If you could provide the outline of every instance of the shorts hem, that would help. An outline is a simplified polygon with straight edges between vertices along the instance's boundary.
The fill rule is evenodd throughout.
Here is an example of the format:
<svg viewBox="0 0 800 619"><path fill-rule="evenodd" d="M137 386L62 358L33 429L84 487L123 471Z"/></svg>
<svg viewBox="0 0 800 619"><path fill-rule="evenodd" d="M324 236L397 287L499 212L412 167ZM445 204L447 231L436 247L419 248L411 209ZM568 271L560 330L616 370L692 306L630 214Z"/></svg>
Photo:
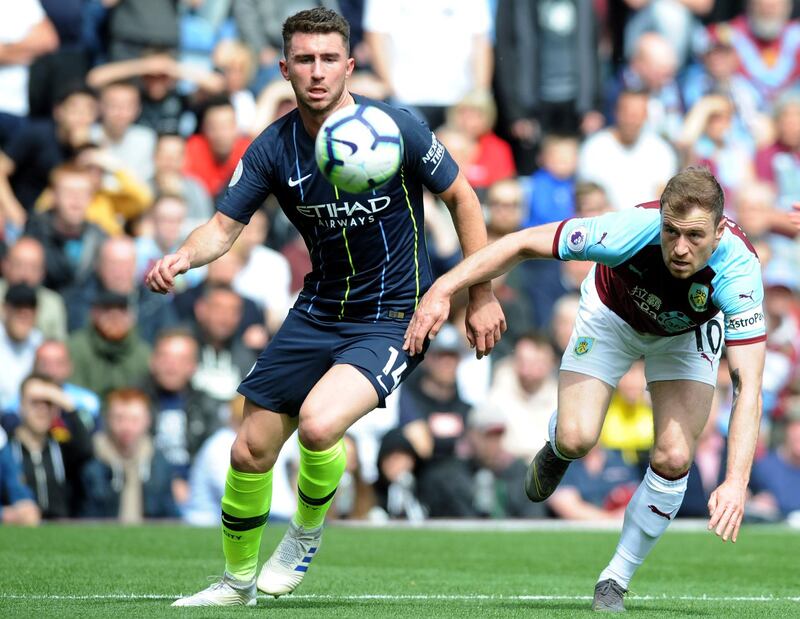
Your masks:
<svg viewBox="0 0 800 619"><path fill-rule="evenodd" d="M568 366L564 361L559 367L559 371L567 371L584 375L597 379L610 386L615 389L620 379L613 381L606 375L601 375L600 372L594 371L594 368Z"/></svg>
<svg viewBox="0 0 800 619"><path fill-rule="evenodd" d="M348 361L341 361L333 363L336 365L348 365L359 371L372 385L376 392L379 401L376 408L386 408L386 398L388 395L383 391L381 386L376 377L367 369Z"/></svg>
<svg viewBox="0 0 800 619"><path fill-rule="evenodd" d="M274 413L285 415L289 417L296 417L299 415L299 411L293 414L292 412L280 410L281 407L275 402L265 398L257 392L242 384L238 387L237 391L255 404L261 408Z"/></svg>

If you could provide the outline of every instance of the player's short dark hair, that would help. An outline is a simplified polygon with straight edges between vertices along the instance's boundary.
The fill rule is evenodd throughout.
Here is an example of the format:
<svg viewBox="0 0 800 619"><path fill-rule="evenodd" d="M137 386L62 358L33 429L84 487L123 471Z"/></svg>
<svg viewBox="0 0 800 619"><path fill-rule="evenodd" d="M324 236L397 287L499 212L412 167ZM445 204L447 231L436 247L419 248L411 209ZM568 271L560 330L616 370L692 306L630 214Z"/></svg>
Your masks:
<svg viewBox="0 0 800 619"><path fill-rule="evenodd" d="M714 224L718 225L722 218L724 206L724 193L719 183L712 173L705 167L692 166L683 170L671 178L667 184L660 198L660 207L663 212L664 207L669 207L672 212L683 213L695 207L711 212L714 217Z"/></svg>
<svg viewBox="0 0 800 619"><path fill-rule="evenodd" d="M282 33L284 49L284 56L289 48L292 36L296 33L315 34L323 34L336 33L341 34L348 56L350 52L350 25L343 17L334 11L326 8L318 7L299 12L287 18L283 25Z"/></svg>

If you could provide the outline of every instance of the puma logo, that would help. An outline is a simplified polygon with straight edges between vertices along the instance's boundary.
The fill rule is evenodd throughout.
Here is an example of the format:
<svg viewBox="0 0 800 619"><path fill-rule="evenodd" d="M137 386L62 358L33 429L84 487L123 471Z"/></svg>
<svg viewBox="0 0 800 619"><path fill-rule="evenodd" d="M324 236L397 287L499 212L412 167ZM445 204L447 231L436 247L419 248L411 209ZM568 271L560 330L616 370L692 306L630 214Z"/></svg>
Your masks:
<svg viewBox="0 0 800 619"><path fill-rule="evenodd" d="M752 296L754 291L752 289L748 294L741 293L737 294L739 299L750 299L748 300L754 301L753 296Z"/></svg>
<svg viewBox="0 0 800 619"><path fill-rule="evenodd" d="M708 361L713 371L713 360L708 354L704 352L700 352L700 357L707 361Z"/></svg>
<svg viewBox="0 0 800 619"><path fill-rule="evenodd" d="M603 232L600 239L592 245L595 246L601 246L607 249L608 248L604 245L604 241L608 234L607 232Z"/></svg>
<svg viewBox="0 0 800 619"><path fill-rule="evenodd" d="M665 513L660 510L654 505L648 505L648 508L655 514L666 519L671 521L672 518L670 514Z"/></svg>

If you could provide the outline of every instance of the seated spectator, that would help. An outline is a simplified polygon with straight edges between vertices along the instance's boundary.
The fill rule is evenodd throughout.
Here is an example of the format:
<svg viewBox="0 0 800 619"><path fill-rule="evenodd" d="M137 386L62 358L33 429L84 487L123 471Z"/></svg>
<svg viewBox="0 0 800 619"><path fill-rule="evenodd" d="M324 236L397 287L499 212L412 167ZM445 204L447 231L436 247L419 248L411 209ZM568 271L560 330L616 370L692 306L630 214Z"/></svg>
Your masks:
<svg viewBox="0 0 800 619"><path fill-rule="evenodd" d="M265 212L260 209L253 213L249 223L242 231L231 249L242 258L243 267L236 275L233 281L233 289L243 296L255 302L266 315L266 322L270 333L275 333L282 323L291 305L289 288L291 275L288 261L278 252L266 246L269 222ZM269 273L270 277L264 277L264 273Z"/></svg>
<svg viewBox="0 0 800 619"><path fill-rule="evenodd" d="M683 151L685 164L707 167L716 177L725 191L726 199L731 200L742 185L755 179L752 148L750 140L743 140L733 130L733 103L722 95L709 95L699 100L686 115L681 133L678 139L678 147Z"/></svg>
<svg viewBox="0 0 800 619"><path fill-rule="evenodd" d="M374 486L377 503L369 515L371 520L403 519L418 523L427 517L427 509L418 499L414 472L417 461L417 453L401 429L393 429L383 437L377 460L379 474Z"/></svg>
<svg viewBox="0 0 800 619"><path fill-rule="evenodd" d="M158 331L173 326L179 321L169 296L152 294L145 286L143 281L136 278L136 245L130 237L120 236L107 239L101 246L96 267L96 274L80 287L74 286L63 293L68 307L68 326L71 333L84 326L94 299L103 292L111 292L127 298L134 313L139 337L149 344L153 342Z"/></svg>
<svg viewBox="0 0 800 619"><path fill-rule="evenodd" d="M148 186L137 180L131 172L125 169L124 164L115 158L111 153L87 143L78 149L74 160L76 164L89 172L92 180L92 198L86 212L86 220L97 225L108 234L113 236L123 233L125 226L138 217L149 208L152 198ZM53 207L54 197L51 190L45 190L36 202L36 211L45 211ZM103 182L107 178L109 183Z"/></svg>
<svg viewBox="0 0 800 619"><path fill-rule="evenodd" d="M717 41L728 41L736 53L737 71L751 83L768 106L783 92L792 86L800 72L796 51L797 21L790 19L793 3L789 0L746 0L745 11L729 21L709 25L706 34L711 44ZM782 59L779 64L775 59Z"/></svg>
<svg viewBox="0 0 800 619"><path fill-rule="evenodd" d="M505 431L502 442L502 448L514 457L529 462L548 439L548 426L550 418L557 407L558 391L555 373L556 361L551 344L544 336L528 332L517 341L511 357L498 364L486 402L504 412Z"/></svg>
<svg viewBox="0 0 800 619"><path fill-rule="evenodd" d="M559 486L547 502L548 506L558 518L571 520L622 520L627 504L638 486L641 476L636 466L627 464L619 452L604 449L597 445L580 460L575 462L577 467L570 466Z"/></svg>
<svg viewBox="0 0 800 619"><path fill-rule="evenodd" d="M787 411L785 422L785 436L780 446L754 462L750 485L754 495L752 502L762 508L768 509L784 518L800 511L800 408L795 401Z"/></svg>
<svg viewBox="0 0 800 619"><path fill-rule="evenodd" d="M45 338L64 340L67 333L66 310L62 296L42 285L45 277L45 253L42 244L33 237L25 236L19 239L9 249L2 261L2 279L0 279L0 298L4 298L9 286L24 284L34 288L36 292L36 327Z"/></svg>
<svg viewBox="0 0 800 619"><path fill-rule="evenodd" d="M161 332L156 339L150 362L150 371L142 384L143 391L149 396L153 418L152 429L155 445L173 467L176 477L183 482L187 481L191 461L204 441L220 426L222 421L218 403L203 392L197 390L190 384L198 364L198 343L189 331L175 329ZM185 502L179 499L188 496L188 488L183 488L183 492L174 492L179 504Z"/></svg>
<svg viewBox="0 0 800 619"><path fill-rule="evenodd" d="M96 394L84 388L67 381L72 372L72 365L68 350L65 342L57 340L45 340L36 351L32 373L45 377L57 384L74 404L85 426L92 432L98 429L100 424L100 401ZM9 431L13 431L19 423L20 400L18 395L7 407L2 418L2 425Z"/></svg>
<svg viewBox="0 0 800 619"><path fill-rule="evenodd" d="M616 123L592 135L583 144L580 150L577 176L580 181L594 181L605 189L612 207L617 210L630 208L659 196L668 179L674 174L678 166L677 157L669 143L657 135L645 130L648 119L648 92L624 90L616 101Z"/></svg>
<svg viewBox="0 0 800 619"><path fill-rule="evenodd" d="M447 125L464 133L476 142L476 148L468 166L462 169L471 186L476 189L485 189L497 181L516 176L516 169L510 145L495 134L493 130L497 114L496 104L488 91L475 91L466 95L460 102L448 109L446 116Z"/></svg>
<svg viewBox="0 0 800 619"><path fill-rule="evenodd" d="M156 200L147 215L145 230L135 239L136 259L136 281L141 282L157 260L168 254L176 251L185 237L184 229L187 218L187 206L185 200L178 194L161 194ZM176 290L182 291L186 288L199 284L205 276L206 268L197 268L186 272L176 277Z"/></svg>
<svg viewBox="0 0 800 619"><path fill-rule="evenodd" d="M573 292L560 296L553 306L552 320L550 326L550 332L557 357L560 358L568 347L578 312L580 296L577 293Z"/></svg>
<svg viewBox="0 0 800 619"><path fill-rule="evenodd" d="M456 377L461 351L461 336L454 326L447 322L430 345L423 363L404 385L399 397L399 421L403 434L412 445L418 460L416 475L419 498L431 517L473 517L477 515L471 500L471 482L467 465L457 454L457 446L465 437L469 406L460 398L456 383Z"/></svg>
<svg viewBox="0 0 800 619"><path fill-rule="evenodd" d="M225 87L235 111L238 130L243 134L247 134L252 128L256 114L256 101L252 92L247 88L252 79L255 71L253 55L246 45L236 40L226 39L218 43L213 50L213 64L221 72Z"/></svg>
<svg viewBox="0 0 800 619"><path fill-rule="evenodd" d="M45 286L60 293L72 285L83 285L92 272L97 252L106 235L100 228L86 220L86 214L93 197L93 183L90 171L72 164L62 164L52 171L50 183L53 194L53 208L43 213L36 214L29 220L26 233L39 241L44 246L46 274L44 281Z"/></svg>
<svg viewBox="0 0 800 619"><path fill-rule="evenodd" d="M69 87L58 97L51 120L39 120L27 123L24 127L15 133L0 155L0 211L18 227L23 227L34 206L35 201L48 186L50 174L55 167L71 159L77 147L87 142L91 125L96 121L98 112L97 100L93 92L83 86Z"/></svg>
<svg viewBox="0 0 800 619"><path fill-rule="evenodd" d="M197 324L196 335L200 345L200 360L192 381L193 386L216 400L221 404L229 401L235 396L238 385L256 361L257 354L244 343L236 334L241 320L243 303L242 298L229 287L221 285L207 287L195 304L195 316Z"/></svg>
<svg viewBox="0 0 800 619"><path fill-rule="evenodd" d="M20 389L20 425L16 428L11 445L12 452L23 473L23 480L33 491L44 519L64 518L74 515L77 501L80 495L79 470L92 454L92 446L89 432L78 415L75 404L56 383L47 378L33 374L24 380Z"/></svg>
<svg viewBox="0 0 800 619"><path fill-rule="evenodd" d="M213 198L217 198L226 187L251 140L239 132L234 107L228 99L216 99L207 104L200 120L200 133L194 135L186 142L186 158L183 172L199 181Z"/></svg>
<svg viewBox="0 0 800 619"><path fill-rule="evenodd" d="M99 89L111 83L129 80L138 80L142 92L141 113L137 121L142 126L147 127L159 134L166 133L178 133L185 135L193 131L196 123L193 113L190 99L179 92L177 82L182 81L200 90L207 95L218 95L224 90L224 81L220 75L192 65L179 62L167 53L148 53L137 58L98 65L87 74L87 82L92 88Z"/></svg>
<svg viewBox="0 0 800 619"><path fill-rule="evenodd" d="M613 210L606 193L602 186L596 183L588 181L575 183L575 217L591 217L598 216Z"/></svg>
<svg viewBox="0 0 800 619"><path fill-rule="evenodd" d="M755 162L758 178L771 184L777 193L778 199L777 204L783 211L789 211L794 203L800 200L800 163L797 158L800 151L800 95L796 92L788 92L777 101L774 112L776 134L774 143L765 146L757 152Z"/></svg>
<svg viewBox="0 0 800 619"><path fill-rule="evenodd" d="M185 201L187 211L185 219L181 228L181 233L184 238L194 229L205 222L213 215L214 207L211 198L203 185L193 178L185 175L183 171L186 157L186 142L182 136L175 134L162 134L158 139L154 156L155 174L151 184L154 195L178 195Z"/></svg>
<svg viewBox="0 0 800 619"><path fill-rule="evenodd" d="M3 29L0 38L0 123L0 148L4 148L9 136L14 134L23 124L29 112L28 97L29 65L36 57L56 49L59 43L57 32L44 12L39 0L21 0L14 4L13 10L4 10Z"/></svg>
<svg viewBox="0 0 800 619"><path fill-rule="evenodd" d="M602 447L619 451L626 463L637 466L648 463L649 451L653 444L653 412L646 389L646 382L643 362L637 361L620 380L615 390L608 408L599 441Z"/></svg>
<svg viewBox="0 0 800 619"><path fill-rule="evenodd" d="M251 138L255 138L271 123L285 115L296 107L296 98L291 84L281 77L273 80L264 87L257 96L256 105L252 126L248 128L247 133ZM354 71L350 79L350 91L362 93L353 89L353 79L356 74ZM383 100L382 96L377 99Z"/></svg>
<svg viewBox="0 0 800 619"><path fill-rule="evenodd" d="M531 502L524 493L527 464L507 451L504 446L509 431L502 408L492 402L472 410L468 418L468 441L472 453L471 464L473 471L473 504L479 516L493 518L541 518L546 516L544 504Z"/></svg>
<svg viewBox="0 0 800 619"><path fill-rule="evenodd" d="M232 288L236 277L243 267L242 259L237 253L229 251L208 265L206 280L176 295L174 299L174 307L178 315L180 322L191 325L193 329L197 329L197 321L195 307L197 302L209 288L217 286ZM241 338L247 347L259 351L267 344L268 334L266 329L264 312L252 300L243 297L241 319L237 327L237 336Z"/></svg>
<svg viewBox="0 0 800 619"><path fill-rule="evenodd" d="M578 152L578 141L575 137L550 134L542 138L540 155L541 167L530 178L528 208L523 227L530 227L574 217L575 211L574 194Z"/></svg>
<svg viewBox="0 0 800 619"><path fill-rule="evenodd" d="M3 318L0 324L0 367L4 368L0 374L0 410L5 411L15 398L24 379L32 370L35 352L43 339L42 334L35 327L37 307L36 290L25 284L15 284L8 289L3 305Z"/></svg>
<svg viewBox="0 0 800 619"><path fill-rule="evenodd" d="M106 430L98 433L94 437L95 457L83 467L81 479L85 495L81 510L82 517L99 518L112 518L126 524L138 523L147 518L170 518L178 516L172 493L172 468L163 455L154 445L149 433L151 421L148 398L142 392L131 388L111 390L106 401L105 424Z"/></svg>
<svg viewBox="0 0 800 619"><path fill-rule="evenodd" d="M699 53L703 64L693 64L688 67L683 82L683 95L685 106L689 109L705 96L715 94L723 96L732 102L733 109L732 131L740 139L749 140L752 147L765 134L769 118L759 110L765 109L764 102L760 94L746 76L738 73L738 60L736 52L728 38L701 42Z"/></svg>
<svg viewBox="0 0 800 619"><path fill-rule="evenodd" d="M608 103L614 104L621 90L632 90L646 93L648 100L648 115L645 129L670 142L674 142L679 134L685 110L676 78L679 66L675 50L666 38L656 32L646 32L637 39L634 51L628 64L623 69L607 98ZM614 120L614 110L610 109L607 114L610 120Z"/></svg>
<svg viewBox="0 0 800 619"><path fill-rule="evenodd" d="M90 141L100 147L107 150L118 160L123 161L139 182L149 183L153 176L153 157L157 133L152 129L135 123L141 112L141 103L139 90L136 85L130 82L119 81L106 84L100 91L100 123L92 126L90 132Z"/></svg>
<svg viewBox="0 0 800 619"><path fill-rule="evenodd" d="M14 457L5 432L0 428L0 521L3 525L12 526L36 526L40 523L41 513L31 490L22 481L22 471Z"/></svg>
<svg viewBox="0 0 800 619"><path fill-rule="evenodd" d="M138 335L134 327L135 320L127 297L113 292L101 292L94 299L90 313L90 324L72 334L67 342L74 367L70 381L94 392L103 398L112 390L140 382L147 374L150 348Z"/></svg>

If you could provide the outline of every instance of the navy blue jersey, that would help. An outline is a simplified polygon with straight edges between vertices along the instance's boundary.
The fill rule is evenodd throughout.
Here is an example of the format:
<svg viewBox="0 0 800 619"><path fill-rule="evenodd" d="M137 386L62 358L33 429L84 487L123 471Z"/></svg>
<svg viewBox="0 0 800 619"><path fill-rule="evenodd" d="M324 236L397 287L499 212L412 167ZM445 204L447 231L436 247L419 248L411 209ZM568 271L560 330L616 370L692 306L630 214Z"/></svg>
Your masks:
<svg viewBox="0 0 800 619"><path fill-rule="evenodd" d="M409 320L419 300L433 281L423 229L422 185L438 194L453 184L459 168L431 131L408 112L355 94L356 103L375 105L390 115L401 130L405 146L400 173L372 193L350 194L340 191L326 180L315 163L314 141L308 134L296 109L270 125L253 142L244 155L218 208L220 212L244 224L271 193L276 196L284 212L302 235L311 256L312 268L294 307L322 319L370 320Z"/></svg>

